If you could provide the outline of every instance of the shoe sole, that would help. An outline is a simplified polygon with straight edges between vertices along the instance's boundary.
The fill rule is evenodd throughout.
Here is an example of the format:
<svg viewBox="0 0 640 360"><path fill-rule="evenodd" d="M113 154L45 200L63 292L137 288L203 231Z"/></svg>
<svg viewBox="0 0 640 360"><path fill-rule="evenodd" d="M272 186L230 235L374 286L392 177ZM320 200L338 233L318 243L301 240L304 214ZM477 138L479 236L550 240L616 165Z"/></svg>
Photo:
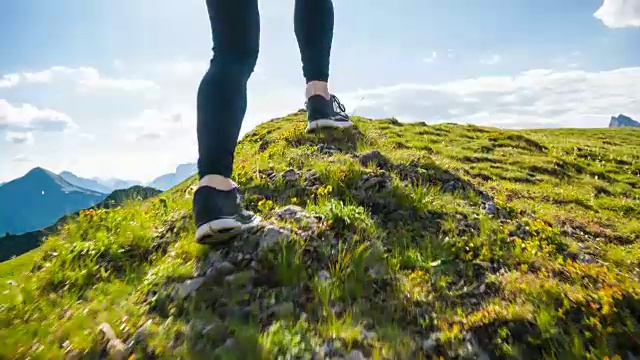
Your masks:
<svg viewBox="0 0 640 360"><path fill-rule="evenodd" d="M353 126L353 123L350 121L337 121L330 119L319 119L308 123L306 130L307 133L313 132L313 131L326 128L348 128Z"/></svg>
<svg viewBox="0 0 640 360"><path fill-rule="evenodd" d="M195 237L197 242L204 245L211 245L220 243L230 239L259 224L261 220L259 216L257 216L249 223L244 224L233 219L219 219L211 221L200 226L196 231Z"/></svg>

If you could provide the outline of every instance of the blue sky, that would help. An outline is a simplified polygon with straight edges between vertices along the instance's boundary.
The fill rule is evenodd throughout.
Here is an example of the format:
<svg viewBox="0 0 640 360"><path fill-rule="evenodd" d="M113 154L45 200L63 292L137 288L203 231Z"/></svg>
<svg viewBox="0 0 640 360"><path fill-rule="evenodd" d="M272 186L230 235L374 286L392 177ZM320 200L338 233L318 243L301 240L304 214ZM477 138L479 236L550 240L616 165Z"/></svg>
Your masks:
<svg viewBox="0 0 640 360"><path fill-rule="evenodd" d="M640 119L640 0L432 0L335 0L336 24L331 70L331 89L343 100L349 112L372 117L395 116L404 121L455 122L514 128L541 127L606 127L610 116L621 112ZM81 0L42 1L38 0L7 0L0 2L0 162L0 182L20 176L36 165L56 171L70 170L81 176L117 177L144 181L196 159L195 124L195 91L211 54L210 32L204 0L112 0L104 3ZM293 29L293 0L269 0L260 2L262 27L260 59L250 83L249 107L243 133L262 121L297 110L304 104L304 84Z"/></svg>

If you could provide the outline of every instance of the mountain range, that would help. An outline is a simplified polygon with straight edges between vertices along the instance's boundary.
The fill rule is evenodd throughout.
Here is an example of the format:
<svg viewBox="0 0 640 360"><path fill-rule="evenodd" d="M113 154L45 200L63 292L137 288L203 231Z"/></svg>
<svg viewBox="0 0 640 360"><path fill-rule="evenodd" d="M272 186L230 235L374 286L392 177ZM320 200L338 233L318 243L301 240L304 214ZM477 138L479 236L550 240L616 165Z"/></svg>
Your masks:
<svg viewBox="0 0 640 360"><path fill-rule="evenodd" d="M77 215L83 208L70 214L65 214L52 224L44 228L16 235L9 235L0 237L0 263L29 251L39 246L44 238L55 233L66 220ZM106 209L118 207L126 201L131 199L136 200L143 200L158 195L162 191L155 189L136 185L129 188L116 190L91 207L93 209L104 208Z"/></svg>
<svg viewBox="0 0 640 360"><path fill-rule="evenodd" d="M182 164L177 167L174 173L166 174L158 177L148 184L147 186L157 189L165 191L182 182L197 172L197 164L193 163L189 163L185 164Z"/></svg>
<svg viewBox="0 0 640 360"><path fill-rule="evenodd" d="M0 185L0 237L6 234L20 234L44 228L52 224L61 217L81 209L87 208L96 204L115 191L131 188L133 186L142 186L141 182L117 179L84 178L67 171L57 174L37 166L21 177ZM146 187L164 191L180 183L196 173L197 167L195 163L180 164L173 173L169 173L158 177L146 185Z"/></svg>
<svg viewBox="0 0 640 360"><path fill-rule="evenodd" d="M197 172L197 163L187 163L179 165L173 173L169 173L159 176L150 182L145 184L139 181L116 179L118 178L103 179L95 177L91 178L84 178L76 175L68 171L64 171L59 174L61 177L70 183L83 188L107 194L120 189L126 189L137 185L149 187L164 191L169 189L185 180Z"/></svg>
<svg viewBox="0 0 640 360"><path fill-rule="evenodd" d="M23 176L0 186L0 234L18 234L43 228L51 224L61 217L80 209L92 206L105 198L106 194L74 185L62 177L40 167L36 167Z"/></svg>

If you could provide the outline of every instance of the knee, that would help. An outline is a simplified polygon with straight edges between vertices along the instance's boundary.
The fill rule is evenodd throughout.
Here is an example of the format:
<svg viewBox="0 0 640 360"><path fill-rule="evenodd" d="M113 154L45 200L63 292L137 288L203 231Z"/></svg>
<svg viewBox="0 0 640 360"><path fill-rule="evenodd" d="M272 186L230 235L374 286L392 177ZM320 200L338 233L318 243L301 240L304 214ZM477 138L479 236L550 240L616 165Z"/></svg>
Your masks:
<svg viewBox="0 0 640 360"><path fill-rule="evenodd" d="M211 66L224 73L228 75L234 75L243 77L247 77L251 75L256 67L258 56L258 49L249 49L251 50L235 51L222 51L214 52L214 55L211 61Z"/></svg>

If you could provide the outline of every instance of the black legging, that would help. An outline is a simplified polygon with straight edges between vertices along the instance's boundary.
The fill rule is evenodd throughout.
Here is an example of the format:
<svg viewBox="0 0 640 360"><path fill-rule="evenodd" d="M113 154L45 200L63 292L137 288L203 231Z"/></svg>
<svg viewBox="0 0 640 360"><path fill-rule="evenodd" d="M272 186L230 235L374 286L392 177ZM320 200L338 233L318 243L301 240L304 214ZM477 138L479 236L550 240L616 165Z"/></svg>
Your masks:
<svg viewBox="0 0 640 360"><path fill-rule="evenodd" d="M200 178L210 174L214 174L231 177L235 150L247 106L247 82L255 67L259 51L260 21L258 7L258 0L206 0L212 31L214 55L210 62L210 68L204 76L198 89L197 106L197 131L199 147L199 156L198 165ZM301 55L303 74L307 81L328 81L330 54L333 37L334 15L332 0L295 0L294 27Z"/></svg>

